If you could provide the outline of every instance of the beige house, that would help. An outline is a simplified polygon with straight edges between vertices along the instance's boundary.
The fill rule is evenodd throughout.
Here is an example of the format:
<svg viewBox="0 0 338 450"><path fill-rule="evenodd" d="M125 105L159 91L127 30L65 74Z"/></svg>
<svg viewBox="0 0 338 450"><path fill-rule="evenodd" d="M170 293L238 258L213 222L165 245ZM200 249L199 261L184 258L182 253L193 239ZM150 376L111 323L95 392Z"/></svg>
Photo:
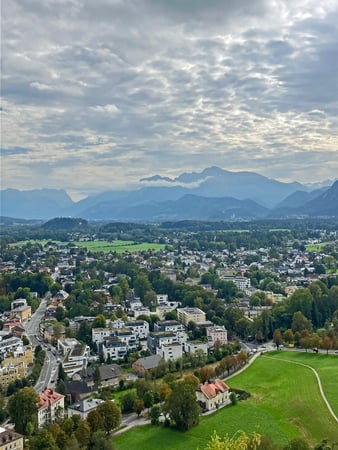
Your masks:
<svg viewBox="0 0 338 450"><path fill-rule="evenodd" d="M201 322L205 322L206 318L206 315L201 309L193 307L186 307L184 308L178 308L177 311L178 320L186 326L188 326L189 322L191 321L197 323Z"/></svg>
<svg viewBox="0 0 338 450"><path fill-rule="evenodd" d="M197 401L203 409L208 410L213 410L221 406L231 403L229 387L220 379L216 379L213 381L209 381L203 384L201 384L197 387L196 392Z"/></svg>
<svg viewBox="0 0 338 450"><path fill-rule="evenodd" d="M23 450L24 448L23 436L12 429L7 429L0 427L0 450Z"/></svg>

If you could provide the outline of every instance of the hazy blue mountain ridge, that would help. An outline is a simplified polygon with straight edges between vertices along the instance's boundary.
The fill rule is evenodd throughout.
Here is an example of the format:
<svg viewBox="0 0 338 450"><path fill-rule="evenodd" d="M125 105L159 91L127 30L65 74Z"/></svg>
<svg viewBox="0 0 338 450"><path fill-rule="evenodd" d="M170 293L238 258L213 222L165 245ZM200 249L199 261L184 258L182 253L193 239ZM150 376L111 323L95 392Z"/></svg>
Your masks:
<svg viewBox="0 0 338 450"><path fill-rule="evenodd" d="M217 167L210 167L200 172L184 173L169 182L163 177L157 175L142 180L152 183L133 190L110 190L90 196L78 202L74 202L64 190L46 189L23 191L12 189L1 191L1 216L14 217L25 219L50 219L56 217L80 217L91 220L111 220L150 221L195 219L204 220L247 219L265 217L288 217L304 215L310 216L323 215L338 217L338 182L327 188L310 190L299 183L285 183L251 172L230 172Z"/></svg>

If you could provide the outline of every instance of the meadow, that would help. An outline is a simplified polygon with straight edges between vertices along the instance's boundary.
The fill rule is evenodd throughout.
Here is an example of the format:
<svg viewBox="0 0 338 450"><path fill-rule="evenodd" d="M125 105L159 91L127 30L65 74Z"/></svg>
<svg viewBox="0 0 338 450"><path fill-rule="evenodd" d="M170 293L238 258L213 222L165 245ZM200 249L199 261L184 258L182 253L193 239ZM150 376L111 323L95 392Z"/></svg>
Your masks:
<svg viewBox="0 0 338 450"><path fill-rule="evenodd" d="M149 251L159 251L165 247L165 244L151 243L136 243L133 241L128 241L118 240L110 241L99 240L95 241L77 241L69 243L75 246L85 248L89 251L95 253L106 253L115 252L120 254L128 252ZM47 243L53 242L59 244L65 244L60 241L40 240L31 240L29 241L21 241L17 243L10 245L23 246L29 242L34 243L38 243L44 247L42 248L47 248Z"/></svg>
<svg viewBox="0 0 338 450"><path fill-rule="evenodd" d="M184 433L170 429L148 425L135 428L114 438L114 442L117 450L128 450L135 448L151 450L160 448L166 450L204 449L214 430L221 436L227 435L232 436L241 430L251 434L255 431L263 435L270 435L277 444L284 445L292 438L303 437L313 446L325 437L335 443L338 438L338 424L331 415L320 395L316 377L310 369L294 363L306 364L315 368L320 376L323 388L326 396L336 414L338 410L337 376L338 372L338 356L287 351L274 351L261 356L246 370L227 381L230 387L242 389L250 392L251 396L248 400L240 402L236 405L223 408L213 414L201 417L199 425Z"/></svg>
<svg viewBox="0 0 338 450"><path fill-rule="evenodd" d="M309 244L305 246L306 250L306 251L311 252L322 252L324 247L335 242L330 241L326 241L328 242L324 242L315 244Z"/></svg>

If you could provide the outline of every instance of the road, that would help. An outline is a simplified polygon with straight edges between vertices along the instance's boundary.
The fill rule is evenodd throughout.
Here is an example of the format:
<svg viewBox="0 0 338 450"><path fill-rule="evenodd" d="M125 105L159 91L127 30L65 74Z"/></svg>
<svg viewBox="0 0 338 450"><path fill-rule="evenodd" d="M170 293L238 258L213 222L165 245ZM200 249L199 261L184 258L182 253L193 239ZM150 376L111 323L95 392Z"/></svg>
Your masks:
<svg viewBox="0 0 338 450"><path fill-rule="evenodd" d="M55 383L57 376L58 364L57 360L59 355L53 355L53 350L56 351L49 345L44 343L39 331L39 325L44 316L49 297L48 295L42 299L39 306L30 319L24 325L25 330L28 338L35 348L39 344L46 352L45 361L38 380L35 386L35 389L39 394L46 386L51 388L55 387Z"/></svg>

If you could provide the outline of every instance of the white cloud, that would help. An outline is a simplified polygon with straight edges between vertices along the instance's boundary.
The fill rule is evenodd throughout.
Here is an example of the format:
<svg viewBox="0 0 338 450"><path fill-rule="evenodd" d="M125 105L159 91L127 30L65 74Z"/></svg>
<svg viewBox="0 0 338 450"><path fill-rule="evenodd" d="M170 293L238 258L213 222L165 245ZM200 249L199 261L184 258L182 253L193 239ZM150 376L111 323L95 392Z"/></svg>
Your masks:
<svg viewBox="0 0 338 450"><path fill-rule="evenodd" d="M304 182L336 177L338 166L337 148L338 114L338 47L338 3L331 0L272 0L247 1L243 0L114 0L61 0L57 2L12 0L3 4L3 81L2 85L3 105L2 145L9 151L2 156L3 174L1 188L64 187L74 192L100 190L133 182L155 173L174 177L183 171L199 170L214 164L229 170L253 170L267 176ZM26 154L10 150L16 148L26 148Z"/></svg>

